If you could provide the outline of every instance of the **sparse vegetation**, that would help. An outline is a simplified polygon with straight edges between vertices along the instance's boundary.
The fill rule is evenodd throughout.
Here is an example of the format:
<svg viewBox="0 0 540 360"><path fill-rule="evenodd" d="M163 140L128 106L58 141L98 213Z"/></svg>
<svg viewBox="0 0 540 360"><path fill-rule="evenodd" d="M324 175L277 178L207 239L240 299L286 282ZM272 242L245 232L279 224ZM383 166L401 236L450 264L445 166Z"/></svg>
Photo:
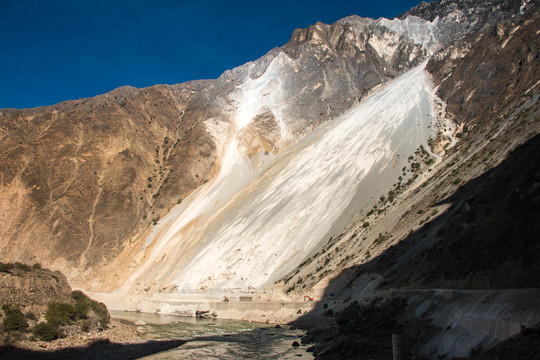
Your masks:
<svg viewBox="0 0 540 360"><path fill-rule="evenodd" d="M391 190L390 190L388 194L388 201L391 203L393 203L395 199L395 192Z"/></svg>
<svg viewBox="0 0 540 360"><path fill-rule="evenodd" d="M14 264L10 263L1 263L0 261L0 272L9 272L14 268Z"/></svg>
<svg viewBox="0 0 540 360"><path fill-rule="evenodd" d="M110 315L104 304L91 299L81 291L76 290L71 292L71 300L68 302L53 302L48 305L45 314L41 315L27 308L25 313L22 311L26 308L18 304L3 304L0 314L2 318L0 331L7 333L4 341L17 341L25 339L38 339L42 341L51 341L65 336L66 331L70 332L71 330L66 330L66 326L75 327L79 326L82 331L88 332L94 324L101 326L108 324L110 321ZM31 269L28 271L42 271L40 266L22 266L19 264L2 264L4 269L8 269L12 271L19 268L26 269ZM44 315L46 322L35 323L39 320L39 318ZM32 330L30 335L24 334ZM51 274L54 278L56 272ZM32 305L30 302L25 305Z"/></svg>
<svg viewBox="0 0 540 360"><path fill-rule="evenodd" d="M45 317L48 323L54 325L63 325L75 320L77 316L75 306L68 303L64 303L54 302L49 305Z"/></svg>
<svg viewBox="0 0 540 360"><path fill-rule="evenodd" d="M13 304L4 304L2 307L5 316L3 320L3 327L5 332L23 331L28 328L28 323L24 315L21 310L19 305Z"/></svg>
<svg viewBox="0 0 540 360"><path fill-rule="evenodd" d="M99 318L102 322L106 324L110 322L110 315L107 309L105 304L96 301L90 298L85 294L82 291L76 290L71 293L73 299L76 301L75 308L77 314L77 309L79 309L79 313L77 315L80 319L84 319L87 315L90 308Z"/></svg>
<svg viewBox="0 0 540 360"><path fill-rule="evenodd" d="M389 237L388 233L382 234L383 233L379 233L378 237L374 240L374 245L378 245L384 242L389 239Z"/></svg>
<svg viewBox="0 0 540 360"><path fill-rule="evenodd" d="M25 318L29 320L36 321L37 319L37 318L36 314L30 311L29 311L25 313Z"/></svg>
<svg viewBox="0 0 540 360"><path fill-rule="evenodd" d="M51 341L57 339L59 334L58 333L58 326L48 323L40 322L33 328L32 332L39 340L44 341Z"/></svg>

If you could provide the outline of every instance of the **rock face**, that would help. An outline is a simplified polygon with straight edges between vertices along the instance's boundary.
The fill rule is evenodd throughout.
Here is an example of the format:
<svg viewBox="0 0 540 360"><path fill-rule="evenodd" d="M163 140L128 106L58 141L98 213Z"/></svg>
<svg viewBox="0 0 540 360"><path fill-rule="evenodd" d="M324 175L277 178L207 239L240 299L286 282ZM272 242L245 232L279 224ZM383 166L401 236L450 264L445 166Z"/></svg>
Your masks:
<svg viewBox="0 0 540 360"><path fill-rule="evenodd" d="M458 43L438 53L429 61L427 68L440 84L438 92L447 105L447 112L464 126L466 137L456 151L460 154L465 151L479 152L463 162L462 169L483 167L487 170L443 201L452 205L446 215L431 224L436 230L425 229L432 244L422 252L414 255L416 264L398 265L386 273L386 279L406 284L413 279L420 286L515 288L540 287L540 266L533 260L540 255L535 235L540 231L536 220L540 215L538 209L540 173L537 168L540 151L540 139L538 135L539 105L538 100L540 65L540 49L534 37L540 26L540 9L537 5L524 16L501 22L478 35L465 39L471 46L471 50L456 58L457 49L464 48ZM491 166L487 164L488 160L507 148L509 142L525 143ZM405 243L387 252L375 267L379 266L406 246ZM489 142L482 151L477 148L485 141Z"/></svg>
<svg viewBox="0 0 540 360"><path fill-rule="evenodd" d="M537 41L536 29L540 26L538 6L529 11L527 17L515 17L495 24L480 33L473 33L437 53L430 61L427 68L439 86L438 93L447 105L447 111L458 121L467 123L471 128L483 121L486 127L486 118L497 116L507 104L522 94L529 94L538 81L539 67L538 55L540 48Z"/></svg>
<svg viewBox="0 0 540 360"><path fill-rule="evenodd" d="M226 72L217 79L136 89L127 86L97 97L26 110L3 109L0 113L0 248L2 260L37 262L65 273L73 284L89 290L108 291L121 287L128 294L141 292L175 294L182 285L202 289L249 285L239 268L260 280L256 286L283 278L287 289L301 277L313 281L309 275L295 268L303 262L315 272L314 284L331 271L317 262L335 265L335 259L323 260L322 250L338 245L346 236L334 236L354 215L362 218L375 203L374 214L385 211L376 200L382 196L392 204L396 195L409 191L430 174L419 175L449 153L447 145L454 144L452 118L473 134L493 124L491 118L526 94L537 94L538 52L536 44L537 8L526 1L443 1L423 3L396 19L374 20L351 16L330 25L320 23L294 31L289 42L259 59ZM387 239L381 224L379 236L357 237L361 250ZM518 134L520 143L531 137L535 129L533 125ZM342 255L338 268L354 264L355 258ZM441 102L422 70L424 65L431 75ZM189 282L190 277L208 273L205 279ZM383 109L375 99L390 101ZM311 199L306 194L314 191L318 197ZM275 246L270 251L260 244Z"/></svg>
<svg viewBox="0 0 540 360"><path fill-rule="evenodd" d="M3 304L21 304L25 306L47 306L51 301L63 302L67 302L71 301L71 289L64 275L58 272L53 272L47 269L40 269L16 266L8 270L3 268L0 272L0 302Z"/></svg>
<svg viewBox="0 0 540 360"><path fill-rule="evenodd" d="M462 40L463 38L480 33L486 29L493 26L509 17L522 13L533 5L534 1L524 0L462 0L458 1L454 0L442 0L431 2L422 2L417 6L397 18L403 19L413 16L435 23L434 32L435 36L442 46L446 46Z"/></svg>
<svg viewBox="0 0 540 360"><path fill-rule="evenodd" d="M2 109L1 134L1 169L0 202L2 206L1 251L3 259L19 260L30 263L38 261L47 266L63 270L77 283L85 280L81 276L86 270L106 266L150 226L152 221L195 188L212 176L216 161L215 146L211 139L191 115L196 112L185 105L195 91L205 88L205 81L173 87L160 86L144 89L122 88L95 98L63 103L50 107L25 110ZM180 119L182 113L179 108L187 114Z"/></svg>

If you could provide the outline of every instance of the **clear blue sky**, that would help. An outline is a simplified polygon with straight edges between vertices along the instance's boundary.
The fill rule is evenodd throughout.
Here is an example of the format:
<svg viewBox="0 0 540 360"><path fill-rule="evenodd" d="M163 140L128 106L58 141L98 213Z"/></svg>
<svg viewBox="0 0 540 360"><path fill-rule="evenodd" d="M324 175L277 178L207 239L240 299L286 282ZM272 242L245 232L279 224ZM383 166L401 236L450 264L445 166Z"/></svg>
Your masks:
<svg viewBox="0 0 540 360"><path fill-rule="evenodd" d="M273 48L286 44L295 28L304 28L318 21L330 23L352 14L373 18L384 17L392 18L418 4L420 0L353 1L285 0L260 1L176 0L0 0L0 108L23 108L54 104L62 101L94 96L124 85L143 87L161 83L172 84L198 79L216 78L224 71L258 58Z"/></svg>

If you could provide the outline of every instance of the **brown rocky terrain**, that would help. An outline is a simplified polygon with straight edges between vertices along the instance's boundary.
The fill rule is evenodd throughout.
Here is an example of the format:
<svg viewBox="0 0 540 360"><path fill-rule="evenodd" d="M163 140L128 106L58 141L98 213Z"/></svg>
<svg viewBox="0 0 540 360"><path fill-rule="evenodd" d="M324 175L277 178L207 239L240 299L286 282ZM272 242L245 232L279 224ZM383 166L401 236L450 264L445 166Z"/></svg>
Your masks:
<svg viewBox="0 0 540 360"><path fill-rule="evenodd" d="M31 304L34 306L46 306L53 298L57 301L69 301L71 298L71 289L65 276L59 272L53 272L47 269L41 269L38 265L31 268L27 265L18 263L16 264L0 264L0 298L2 303L25 304Z"/></svg>
<svg viewBox="0 0 540 360"><path fill-rule="evenodd" d="M82 321L73 321L61 327L61 336L53 340L43 340L31 332L38 322L43 322L47 317L46 312L50 303L70 303L74 302L72 290L67 281L66 277L58 271L53 272L47 269L43 269L37 264L31 267L20 263L0 263L0 303L3 309L0 313L0 358L41 358L45 359L72 358L131 358L135 356L142 356L165 350L180 345L182 341L149 342L140 336L135 326L115 321L103 326L95 326L91 324L93 319ZM6 328L9 307L18 307L25 315L28 328L16 330ZM98 318L91 312L90 317Z"/></svg>
<svg viewBox="0 0 540 360"><path fill-rule="evenodd" d="M216 157L211 152L213 144L190 116L190 112L179 123L182 96L189 99L192 92L206 86L203 81L173 88L161 86L141 90L126 87L96 98L62 103L54 107L23 110L2 110L2 137L1 142L2 182L0 189L2 208L1 248L4 259L15 259L30 263L38 261L45 265L68 271L68 277L73 278L98 265L106 266L123 251L129 251L131 246L124 242L141 234L165 211L210 177L214 170ZM84 282L84 278L77 277L79 282Z"/></svg>

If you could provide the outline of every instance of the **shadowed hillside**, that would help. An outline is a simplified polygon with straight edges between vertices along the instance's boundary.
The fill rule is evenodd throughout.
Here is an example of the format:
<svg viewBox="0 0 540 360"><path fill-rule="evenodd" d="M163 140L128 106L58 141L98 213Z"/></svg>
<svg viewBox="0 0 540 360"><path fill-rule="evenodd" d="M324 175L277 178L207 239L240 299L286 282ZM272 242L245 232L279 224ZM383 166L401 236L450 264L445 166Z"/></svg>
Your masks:
<svg viewBox="0 0 540 360"><path fill-rule="evenodd" d="M540 210L540 134L514 151L498 166L462 185L455 193L440 202L452 204L449 209L367 263L347 269L331 281L320 301L312 312L299 319L296 323L309 329L305 342L315 342L313 349L318 358L324 359L343 358L364 358L385 359L391 356L391 334L404 331L413 337L414 348L417 352L442 330L432 317L450 301L465 301L464 308L478 299L469 293L451 290L440 292L429 290L433 288L466 289L510 289L533 288L533 295L540 286L540 265L537 260L540 256L540 245L538 241ZM513 309L514 316L522 311L540 311L531 302L536 297L525 290L521 295L516 295L506 306ZM365 300L359 295L371 278L380 283L375 291L367 291ZM417 310L424 301L431 302L432 306ZM481 292L489 305L490 292ZM423 310L427 314L419 316ZM321 315L326 321L320 321Z"/></svg>

